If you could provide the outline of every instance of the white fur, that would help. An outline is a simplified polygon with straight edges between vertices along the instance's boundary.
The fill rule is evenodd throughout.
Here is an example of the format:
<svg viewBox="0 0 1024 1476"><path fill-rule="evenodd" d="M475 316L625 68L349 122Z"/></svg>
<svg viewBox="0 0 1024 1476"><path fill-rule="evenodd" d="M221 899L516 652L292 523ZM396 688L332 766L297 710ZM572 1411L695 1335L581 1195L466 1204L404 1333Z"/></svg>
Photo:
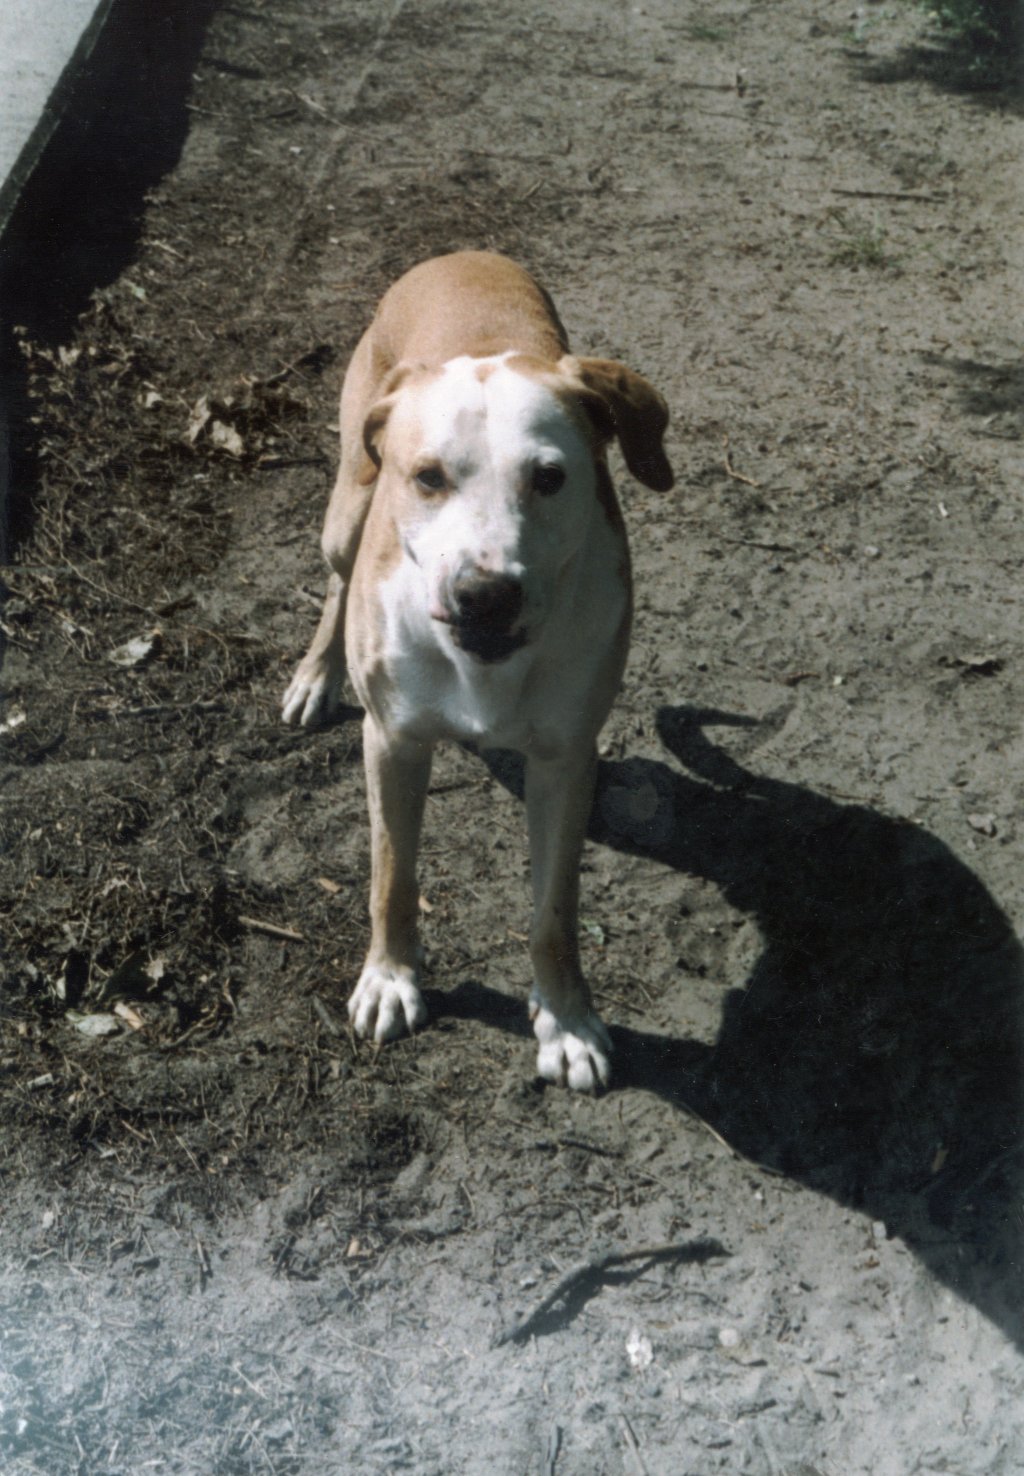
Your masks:
<svg viewBox="0 0 1024 1476"><path fill-rule="evenodd" d="M574 742L590 718L585 706L596 668L623 615L628 594L614 574L617 545L596 496L593 457L585 437L553 392L496 360L494 373L481 383L474 370L484 360L454 360L414 406L423 430L422 455L446 466L455 488L443 501L423 500L416 520L401 529L402 559L379 593L386 631L385 661L390 677L386 724L390 729L429 742L447 738L552 757ZM528 642L504 661L488 664L461 650L436 612L449 601L448 580L464 561L521 579L526 597L518 625L526 626ZM567 480L558 492L545 498L530 488L531 471L540 464L563 466Z"/></svg>
<svg viewBox="0 0 1024 1476"><path fill-rule="evenodd" d="M590 1011L585 1017L571 1021L558 1018L542 1004L535 991L530 1002L535 1034L539 1042L538 1073L543 1079L578 1090L592 1092L609 1084L611 1041L606 1028L596 1012Z"/></svg>
<svg viewBox="0 0 1024 1476"><path fill-rule="evenodd" d="M355 1032L362 1037L372 1037L378 1044L410 1032L426 1023L427 1011L412 970L388 965L368 965L364 968L359 981L348 1002L348 1013Z"/></svg>
<svg viewBox="0 0 1024 1476"><path fill-rule="evenodd" d="M341 703L345 672L343 664L321 659L314 663L303 663L296 670L282 700L282 718L285 723L298 723L306 727L314 727L335 715Z"/></svg>
<svg viewBox="0 0 1024 1476"><path fill-rule="evenodd" d="M367 398L373 326L356 353L341 400L346 454L325 525L324 548L334 570L318 632L284 696L284 718L310 725L334 709L340 700L346 645L351 682L367 713L364 736L373 838L372 939L368 960L348 1005L354 1032L381 1042L418 1027L427 1017L415 970L415 851L429 774L429 749L441 738L524 753L534 901L531 946L535 980L531 1004L541 1077L581 1090L597 1090L609 1080L611 1043L580 972L575 937L577 863L592 793L596 738L621 675L629 626L628 550L617 507L587 418L579 361L566 359L539 371L509 355L457 358L419 375L414 367L382 401ZM522 638L504 659L486 660L470 651L472 627L461 621L460 596L492 576L522 591L521 606L498 638ZM379 466L372 484L358 470L357 455L362 441ZM536 485L539 468L565 472L557 491Z"/></svg>

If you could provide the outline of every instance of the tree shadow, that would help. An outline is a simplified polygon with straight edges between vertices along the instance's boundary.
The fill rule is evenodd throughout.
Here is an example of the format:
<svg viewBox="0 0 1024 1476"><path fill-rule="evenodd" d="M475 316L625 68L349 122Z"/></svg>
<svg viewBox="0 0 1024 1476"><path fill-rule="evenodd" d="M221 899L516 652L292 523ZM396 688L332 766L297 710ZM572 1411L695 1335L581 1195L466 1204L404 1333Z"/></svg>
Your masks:
<svg viewBox="0 0 1024 1476"><path fill-rule="evenodd" d="M885 1223L941 1279L1024 1346L1024 1096L1024 953L1006 916L975 875L940 841L918 826L747 771L705 736L708 725L755 726L747 717L680 707L660 710L658 734L688 775L657 761L635 758L601 764L590 833L593 840L715 882L731 905L757 921L764 947L747 981L725 995L721 1027L714 1045L615 1028L615 1085L655 1092L684 1111L696 1112L743 1155ZM521 794L522 764L512 755L487 755L492 773Z"/></svg>
<svg viewBox="0 0 1024 1476"><path fill-rule="evenodd" d="M910 82L925 82L939 90L972 97L988 107L1020 114L1024 113L1024 84L1019 63L1004 56L967 52L956 46L937 43L911 45L902 49L896 56L882 60L854 54L859 80L885 85Z"/></svg>
<svg viewBox="0 0 1024 1476"><path fill-rule="evenodd" d="M970 7L961 2L945 5L946 17L940 4L926 37L902 47L894 56L881 58L854 51L849 53L861 80L882 84L924 82L942 91L972 96L983 105L1017 113L1024 111L1024 16L1017 0L976 0L971 16L966 13Z"/></svg>
<svg viewBox="0 0 1024 1476"><path fill-rule="evenodd" d="M1017 439L1024 431L1024 362L1000 363L954 357L929 351L920 355L926 364L947 374L951 371L957 377L959 398L966 413L1000 423L1000 433L1008 439Z"/></svg>
<svg viewBox="0 0 1024 1476"><path fill-rule="evenodd" d="M15 541L29 518L29 492L35 481L36 448L23 361L12 330L21 326L31 339L52 349L67 342L93 291L114 281L135 255L147 194L176 165L189 129L187 99L203 39L218 0L115 0L87 60L75 68L59 99L60 119L23 188L5 229L0 250L0 388L10 421L11 524Z"/></svg>

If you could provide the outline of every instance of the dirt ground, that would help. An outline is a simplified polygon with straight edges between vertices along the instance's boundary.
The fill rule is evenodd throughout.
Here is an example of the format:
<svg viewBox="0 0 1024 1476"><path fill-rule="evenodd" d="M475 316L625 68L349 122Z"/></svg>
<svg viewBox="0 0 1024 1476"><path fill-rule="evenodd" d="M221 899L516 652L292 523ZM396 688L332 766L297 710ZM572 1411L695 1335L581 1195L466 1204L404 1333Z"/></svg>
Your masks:
<svg viewBox="0 0 1024 1476"><path fill-rule="evenodd" d="M68 170L64 198L85 192L58 269L43 252L23 336L31 494L17 503L6 571L0 1062L0 1469L9 1476L356 1472L808 1476L1005 1476L1024 1469L1024 1001L1022 508L1024 205L1020 95L983 83L909 7L822 0L481 5L453 0L250 0L217 8L179 36L178 94L151 98L162 151L118 249L102 250L104 196ZM516 765L445 750L434 771L422 868L430 1028L379 1052L349 1038L343 1007L365 947L368 840L356 714L314 735L279 725L278 700L312 630L324 582L316 539L336 456L336 398L345 361L385 284L419 258L462 245L505 249L544 280L579 350L620 357L652 378L671 404L676 491L656 495L618 477L635 557L639 609L627 680L608 727L582 885L585 963L617 1047L614 1088L597 1100L538 1085L525 1009L528 880ZM595 1261L513 1341L496 1342L585 1261ZM675 1254L595 1263L668 1243Z"/></svg>

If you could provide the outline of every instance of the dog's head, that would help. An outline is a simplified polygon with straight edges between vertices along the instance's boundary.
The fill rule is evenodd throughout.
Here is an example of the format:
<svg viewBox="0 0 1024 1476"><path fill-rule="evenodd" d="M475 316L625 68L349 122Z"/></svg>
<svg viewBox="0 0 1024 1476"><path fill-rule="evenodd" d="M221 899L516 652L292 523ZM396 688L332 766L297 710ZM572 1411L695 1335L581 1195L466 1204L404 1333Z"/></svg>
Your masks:
<svg viewBox="0 0 1024 1476"><path fill-rule="evenodd" d="M501 661L539 635L560 584L583 547L593 519L618 515L602 490L606 446L617 436L630 471L649 488L667 491L674 479L661 443L668 420L666 404L646 380L615 361L565 356L555 364L515 353L487 359L459 358L438 367L399 365L364 423L365 482L378 481L377 495L385 495L405 554L424 574L429 616L449 629L455 645L484 661Z"/></svg>

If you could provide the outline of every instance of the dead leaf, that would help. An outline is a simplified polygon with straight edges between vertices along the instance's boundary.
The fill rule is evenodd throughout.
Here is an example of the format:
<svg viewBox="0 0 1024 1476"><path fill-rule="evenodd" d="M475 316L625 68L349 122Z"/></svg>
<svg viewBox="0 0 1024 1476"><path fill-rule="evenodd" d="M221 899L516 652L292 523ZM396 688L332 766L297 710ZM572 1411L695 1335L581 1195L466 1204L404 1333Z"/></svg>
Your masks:
<svg viewBox="0 0 1024 1476"><path fill-rule="evenodd" d="M209 397L203 396L192 407L185 437L188 442L194 445L213 417L213 413L210 407Z"/></svg>
<svg viewBox="0 0 1024 1476"><path fill-rule="evenodd" d="M244 455L245 444L239 432L230 422L237 413L237 408L228 400L219 400L205 394L192 406L185 435L186 442L194 446L202 439L207 440L216 448L236 457Z"/></svg>
<svg viewBox="0 0 1024 1476"><path fill-rule="evenodd" d="M245 452L245 444L241 436L235 428L225 422L218 419L212 419L210 423L210 439L215 447L236 458L242 458Z"/></svg>
<svg viewBox="0 0 1024 1476"><path fill-rule="evenodd" d="M650 1338L638 1328L633 1327L626 1340L625 1349L628 1362L633 1369L642 1370L650 1366L654 1358L653 1348Z"/></svg>
<svg viewBox="0 0 1024 1476"><path fill-rule="evenodd" d="M996 817L992 814L973 813L967 816L968 823L975 831L993 838L997 833Z"/></svg>
<svg viewBox="0 0 1024 1476"><path fill-rule="evenodd" d="M158 955L149 961L143 971L152 984L159 985L167 973L167 964L164 956Z"/></svg>
<svg viewBox="0 0 1024 1476"><path fill-rule="evenodd" d="M73 1010L67 1010L66 1019L82 1034L91 1037L101 1037L119 1032L120 1026L116 1017L109 1013L97 1013L85 1015Z"/></svg>
<svg viewBox="0 0 1024 1476"><path fill-rule="evenodd" d="M332 896L337 894L342 890L341 885L326 877L318 877L316 880L318 885Z"/></svg>
<svg viewBox="0 0 1024 1476"><path fill-rule="evenodd" d="M160 629L153 629L134 638L109 653L108 658L112 663L126 669L138 668L146 663L160 647L162 640L162 633Z"/></svg>
<svg viewBox="0 0 1024 1476"><path fill-rule="evenodd" d="M8 734L12 732L25 723L27 719L26 713L21 709L16 708L12 711L4 722L0 723L0 736Z"/></svg>
<svg viewBox="0 0 1024 1476"><path fill-rule="evenodd" d="M142 1016L132 1006L119 1001L114 1007L113 1013L128 1024L132 1030L138 1031L145 1028L145 1022Z"/></svg>

